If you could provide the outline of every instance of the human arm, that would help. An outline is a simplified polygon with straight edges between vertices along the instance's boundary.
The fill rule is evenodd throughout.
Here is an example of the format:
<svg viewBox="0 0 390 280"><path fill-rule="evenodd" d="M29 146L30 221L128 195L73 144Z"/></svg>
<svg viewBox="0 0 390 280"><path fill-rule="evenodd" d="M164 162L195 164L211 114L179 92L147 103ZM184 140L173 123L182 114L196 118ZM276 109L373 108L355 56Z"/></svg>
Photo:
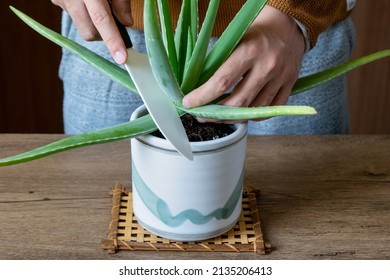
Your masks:
<svg viewBox="0 0 390 280"><path fill-rule="evenodd" d="M248 107L284 104L287 100L293 85L298 76L301 62L305 49L304 38L299 28L293 19L280 11L267 4L250 27L240 43L227 60L207 82L188 94L183 101L183 105L187 107L194 107L206 104L223 95L227 90L238 82L231 95L219 104L240 107Z"/></svg>
<svg viewBox="0 0 390 280"><path fill-rule="evenodd" d="M84 39L90 41L102 39L105 43L111 54L118 64L123 64L127 58L126 48L114 21L109 4L107 0L52 0L52 3L60 7L69 14L80 33ZM121 23L128 27L133 24L133 19L131 15L130 0L111 0L112 9L115 14Z"/></svg>
<svg viewBox="0 0 390 280"><path fill-rule="evenodd" d="M258 77L266 75L267 65L272 65L272 61L276 62L280 65L270 69L284 71L289 69L293 71L294 64L288 65L289 61L296 62L299 56L299 50L293 50L297 45L286 41L291 48L273 48L271 44L267 46L258 45L258 50L259 56L254 56L252 63L252 68L247 71L242 71L240 67L241 65L240 55L235 54L244 49L244 46L250 47L251 41L245 37L241 43L222 67L212 78L203 85L189 94L184 100L183 104L188 107L193 107L206 104L213 99L223 94L221 89L226 89L230 87L222 85L232 85L239 80L233 74L243 75L243 79L232 93L231 97L222 101L220 104L235 106L245 106L272 105L283 104L288 98L288 91L296 81L293 78L295 72L289 72L291 80L286 76L278 75L278 71L273 71L269 72L271 80L262 80ZM269 0L268 5L276 8L291 19L297 24L299 23L301 29L306 32L306 50L313 48L320 33L333 24L346 18L349 14L354 5L355 0L304 1L302 0ZM249 84L255 84L265 90L257 91L255 85L249 89L256 91L244 92L242 82ZM268 16L265 12L269 7L267 6L260 14L254 25L261 26L261 20ZM275 15L273 27L282 32L284 27L279 25L282 21ZM273 37L263 38L271 43L282 33L275 32ZM257 69L258 74L249 80L249 74ZM275 60L277 52L279 52L281 59ZM264 30L272 30L272 25L271 28L264 26ZM241 56L246 56L245 52L240 52ZM248 33L254 30L252 25ZM288 57L289 53L295 55ZM263 69L259 63L264 64ZM262 86L265 82L266 87ZM257 34L264 36L262 33ZM266 64L267 60L270 64ZM236 79L234 83L232 79ZM283 42L283 36L281 38Z"/></svg>
<svg viewBox="0 0 390 280"><path fill-rule="evenodd" d="M343 20L350 15L351 11L355 5L356 0L338 0L316 1L294 0L267 0L269 5L279 10L298 21L306 29L309 42L310 48L314 47L320 34L325 30L336 22Z"/></svg>

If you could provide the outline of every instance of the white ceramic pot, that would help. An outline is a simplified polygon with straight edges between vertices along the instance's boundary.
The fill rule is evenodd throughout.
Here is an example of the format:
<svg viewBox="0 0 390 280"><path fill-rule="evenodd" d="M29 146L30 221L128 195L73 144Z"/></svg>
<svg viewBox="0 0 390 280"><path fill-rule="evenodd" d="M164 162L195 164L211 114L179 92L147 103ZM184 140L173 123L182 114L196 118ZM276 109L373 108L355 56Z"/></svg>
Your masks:
<svg viewBox="0 0 390 280"><path fill-rule="evenodd" d="M235 132L225 137L216 140L199 142L191 142L191 147L194 154L194 160L190 161L178 153L168 141L151 135L146 135L131 139L133 207L134 213L139 223L146 229L155 234L172 240L187 241L203 240L217 236L231 229L239 219L241 208L247 135L247 123L234 124ZM131 119L135 119L147 113L143 105L133 113Z"/></svg>

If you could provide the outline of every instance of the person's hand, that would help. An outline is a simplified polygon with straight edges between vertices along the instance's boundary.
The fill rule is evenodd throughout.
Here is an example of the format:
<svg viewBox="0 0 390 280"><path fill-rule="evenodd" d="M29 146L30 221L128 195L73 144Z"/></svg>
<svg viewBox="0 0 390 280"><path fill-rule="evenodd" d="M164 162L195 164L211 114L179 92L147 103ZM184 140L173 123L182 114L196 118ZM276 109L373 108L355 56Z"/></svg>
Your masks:
<svg viewBox="0 0 390 280"><path fill-rule="evenodd" d="M208 81L185 96L182 105L189 108L204 105L218 98L238 82L231 95L218 104L238 107L253 107L286 104L293 85L298 77L302 58L305 51L305 44L303 34L293 19L267 4L247 31L242 40L227 60Z"/></svg>
<svg viewBox="0 0 390 280"><path fill-rule="evenodd" d="M125 46L118 30L116 26L107 0L51 0L53 4L59 6L69 14L80 33L83 38L88 41L99 40L103 40L107 46L112 56L118 64L123 64L127 58L127 54ZM130 0L111 0L111 3L113 11L121 23L129 28L133 23L133 19L131 15L130 4Z"/></svg>

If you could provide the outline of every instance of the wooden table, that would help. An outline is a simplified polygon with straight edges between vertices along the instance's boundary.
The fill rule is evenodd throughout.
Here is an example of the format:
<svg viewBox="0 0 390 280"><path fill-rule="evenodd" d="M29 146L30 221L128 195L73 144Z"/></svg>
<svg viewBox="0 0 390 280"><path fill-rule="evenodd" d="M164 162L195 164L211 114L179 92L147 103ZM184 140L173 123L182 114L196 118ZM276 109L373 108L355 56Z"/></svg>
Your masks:
<svg viewBox="0 0 390 280"><path fill-rule="evenodd" d="M249 138L247 154L245 185L261 189L259 207L265 239L273 245L273 251L267 255L252 253L139 252L123 251L111 255L100 248L100 241L107 238L111 204L109 189L118 181L130 188L131 180L129 141L125 141L82 148L55 155L25 164L0 168L0 259L390 259L390 136L262 136ZM0 157L16 154L63 137L63 135L3 134L0 138Z"/></svg>

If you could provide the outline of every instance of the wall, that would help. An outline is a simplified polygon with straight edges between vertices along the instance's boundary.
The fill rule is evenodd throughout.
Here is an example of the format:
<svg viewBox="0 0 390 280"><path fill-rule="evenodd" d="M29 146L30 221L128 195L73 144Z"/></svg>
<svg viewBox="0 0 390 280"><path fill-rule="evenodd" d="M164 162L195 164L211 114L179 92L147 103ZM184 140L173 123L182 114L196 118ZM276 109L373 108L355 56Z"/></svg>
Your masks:
<svg viewBox="0 0 390 280"><path fill-rule="evenodd" d="M348 75L349 79L350 93L351 132L354 134L390 134L390 57L355 70ZM352 57L355 58L373 52L384 49L390 49L390 0L357 0L357 5L353 13L353 17L357 31L357 42Z"/></svg>
<svg viewBox="0 0 390 280"><path fill-rule="evenodd" d="M62 85L58 77L58 69L61 53L61 49L39 35L31 29L12 13L8 6L11 5L56 31L60 31L60 21L61 9L55 6L48 0L35 0L31 1L21 0L1 0L0 5L0 32L2 39L0 46L0 132L35 132L62 133Z"/></svg>
<svg viewBox="0 0 390 280"><path fill-rule="evenodd" d="M55 6L49 0L36 0L32 1L18 0L2 0L0 4L0 32L2 39L0 46L0 133L9 132L33 132L58 133L62 132L62 118L61 114L62 98L62 86L58 76L58 68L61 52L60 48L37 34L20 21L7 7L11 4L54 30L60 31L60 17L61 9ZM390 58L369 65L348 74L350 87L350 98L351 132L355 134L390 134ZM390 0L358 0L353 14L358 34L358 40L352 57L356 57L385 48L390 48Z"/></svg>

